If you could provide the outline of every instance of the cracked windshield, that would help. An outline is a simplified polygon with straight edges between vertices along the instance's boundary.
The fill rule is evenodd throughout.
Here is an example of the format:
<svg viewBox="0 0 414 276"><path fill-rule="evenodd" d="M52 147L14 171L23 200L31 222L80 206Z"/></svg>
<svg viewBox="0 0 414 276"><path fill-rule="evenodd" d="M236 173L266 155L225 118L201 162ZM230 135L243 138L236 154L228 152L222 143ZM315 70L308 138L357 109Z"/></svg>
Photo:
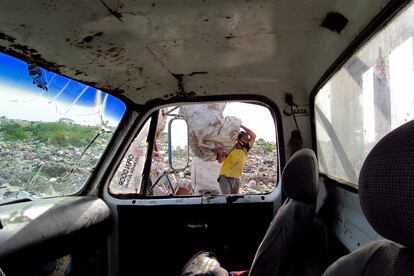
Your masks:
<svg viewBox="0 0 414 276"><path fill-rule="evenodd" d="M73 194L81 190L106 147L125 111L125 104L118 99L101 91L54 73L46 71L31 60L27 63L0 53L0 202L7 199L48 197L53 196Z"/></svg>

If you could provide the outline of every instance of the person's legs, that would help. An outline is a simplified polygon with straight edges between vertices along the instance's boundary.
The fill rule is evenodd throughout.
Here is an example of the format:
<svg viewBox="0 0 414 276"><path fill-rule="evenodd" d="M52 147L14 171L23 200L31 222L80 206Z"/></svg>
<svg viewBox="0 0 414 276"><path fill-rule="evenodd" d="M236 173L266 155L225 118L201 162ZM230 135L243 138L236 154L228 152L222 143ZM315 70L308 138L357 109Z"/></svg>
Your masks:
<svg viewBox="0 0 414 276"><path fill-rule="evenodd" d="M240 179L235 179L237 178L233 179L232 178L231 193L234 194L238 194L239 192L240 186L241 184Z"/></svg>
<svg viewBox="0 0 414 276"><path fill-rule="evenodd" d="M226 177L222 175L220 175L219 179L219 183L222 195L223 194L231 194L231 180Z"/></svg>

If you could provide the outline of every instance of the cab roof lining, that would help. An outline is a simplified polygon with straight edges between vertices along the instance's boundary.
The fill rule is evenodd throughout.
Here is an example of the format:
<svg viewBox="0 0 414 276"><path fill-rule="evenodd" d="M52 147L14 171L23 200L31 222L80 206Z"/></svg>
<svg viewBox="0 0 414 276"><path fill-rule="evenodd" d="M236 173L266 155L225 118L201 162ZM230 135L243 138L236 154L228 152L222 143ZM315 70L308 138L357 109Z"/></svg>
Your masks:
<svg viewBox="0 0 414 276"><path fill-rule="evenodd" d="M223 94L258 94L272 98L279 93L302 93L307 96L322 75L355 38L387 4L388 0L369 0L365 1L349 0L298 1L294 0L231 0L227 1L207 0L182 0L178 1L158 0L147 1L123 0L69 1L59 0L52 1L46 0L30 1L2 0L0 4L0 50L27 61L30 57L46 69L57 72L115 95L121 95L135 103L142 104L155 99L168 99L178 96L201 96ZM348 22L340 32L321 26L328 13L341 14Z"/></svg>

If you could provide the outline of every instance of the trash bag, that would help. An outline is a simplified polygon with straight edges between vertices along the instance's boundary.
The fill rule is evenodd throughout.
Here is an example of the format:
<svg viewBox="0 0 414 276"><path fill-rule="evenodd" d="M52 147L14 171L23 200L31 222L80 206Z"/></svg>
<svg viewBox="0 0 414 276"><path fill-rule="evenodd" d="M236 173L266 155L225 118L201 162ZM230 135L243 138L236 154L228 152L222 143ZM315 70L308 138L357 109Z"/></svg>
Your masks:
<svg viewBox="0 0 414 276"><path fill-rule="evenodd" d="M216 161L205 161L195 155L192 159L191 168L192 184L194 192L194 195L215 194L221 194L221 190L217 180L221 166L221 164Z"/></svg>
<svg viewBox="0 0 414 276"><path fill-rule="evenodd" d="M182 106L179 111L187 121L189 129L189 143L192 154L206 161L212 161L216 160L216 149L221 148L224 152L228 152L232 147L237 139L238 134L240 129L241 121L239 118L231 116L223 117L223 112L226 105L225 103L213 103L209 104L202 104Z"/></svg>

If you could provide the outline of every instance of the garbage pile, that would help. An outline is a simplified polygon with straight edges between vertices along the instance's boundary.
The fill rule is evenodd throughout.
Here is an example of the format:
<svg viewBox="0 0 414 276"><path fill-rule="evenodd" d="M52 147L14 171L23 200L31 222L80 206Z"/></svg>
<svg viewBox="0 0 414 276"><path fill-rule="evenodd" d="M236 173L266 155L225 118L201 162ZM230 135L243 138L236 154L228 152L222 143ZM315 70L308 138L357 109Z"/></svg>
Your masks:
<svg viewBox="0 0 414 276"><path fill-rule="evenodd" d="M82 188L105 148L111 135L110 133L100 135L82 156L85 146L75 146L71 145L63 147L34 140L9 141L4 137L4 133L0 130L0 200L9 198L50 196L75 193ZM180 109L188 121L190 140L190 152L189 164L186 169L168 174L175 187L183 187L192 194L197 195L210 191L214 194L221 193L217 181L221 164L217 163L215 149L221 146L226 152L233 146L236 139L241 121L234 117L223 117L224 104L189 105ZM277 152L275 144L258 139L249 154L241 180L242 185L240 190L240 194L251 194L266 193L273 190L277 182ZM151 170L153 183L168 167L168 140L166 132L160 131L157 134L157 142L159 157L155 158ZM12 123L34 126L38 123L19 120L10 120L1 116L0 126ZM154 190L154 195L166 195L172 193L163 185L158 185ZM207 120L199 120L199 116ZM161 123L165 126L165 122Z"/></svg>
<svg viewBox="0 0 414 276"><path fill-rule="evenodd" d="M104 134L100 135L82 156L86 145L82 147L70 146L61 147L60 145L44 143L32 139L8 141L4 136L4 132L0 131L0 200L4 199L20 197L26 197L33 198L45 196L53 196L65 194L72 194L77 192L82 188L105 148L111 135L109 134ZM12 123L35 126L37 122L30 122L22 120L12 120L2 117L0 117L0 125L3 126Z"/></svg>
<svg viewBox="0 0 414 276"><path fill-rule="evenodd" d="M241 179L241 183L240 194L257 194L270 192L276 187L277 183L278 164L277 163L277 149L274 142L267 142L262 139L257 139L253 147L249 152L249 156L246 163Z"/></svg>
<svg viewBox="0 0 414 276"><path fill-rule="evenodd" d="M183 115L188 124L189 132L189 141L190 155L188 167L184 170L175 172L169 172L169 177L175 189L183 188L191 194L198 195L208 192L215 194L221 193L217 180L221 166L217 161L216 148L222 148L224 152L228 152L234 145L240 130L241 119L230 116L223 116L223 112L226 106L226 103L211 103L209 104L203 104L185 105L180 107L179 113ZM258 139L250 151L241 179L241 183L240 194L258 194L271 192L277 186L277 172L278 168L277 159L277 149L274 142L267 142L262 139ZM157 127L157 146L160 154L158 158L154 158L151 170L153 184L168 167L168 140L167 133L160 131L164 127ZM163 177L161 185L157 185L154 190L154 195L166 195L171 193L166 178ZM165 118L159 117L159 124L165 125Z"/></svg>
<svg viewBox="0 0 414 276"><path fill-rule="evenodd" d="M241 179L241 183L240 194L259 194L271 192L277 186L277 174L278 170L277 161L277 149L274 142L267 142L261 139L257 139L254 146L250 151ZM193 180L199 172L195 172L191 163L200 162L201 159L195 156L190 157L188 168L179 172L173 173L169 175L171 180L174 184L174 186L181 186L186 187L189 189L195 189L192 186ZM166 152L168 148L168 139L166 133L161 133L159 141L159 148L162 153ZM169 194L165 187L161 185L154 194L161 195ZM168 158L166 154L161 154L164 158L161 158L163 164L161 167L165 168L168 167ZM219 171L221 165L217 161L204 161L205 164L207 162L211 166L217 165ZM212 179L214 183L209 185L210 189L213 189L217 182L216 179ZM218 186L213 190L213 194L219 194L220 190ZM205 171L211 174L211 170ZM199 191L201 195L203 191Z"/></svg>

